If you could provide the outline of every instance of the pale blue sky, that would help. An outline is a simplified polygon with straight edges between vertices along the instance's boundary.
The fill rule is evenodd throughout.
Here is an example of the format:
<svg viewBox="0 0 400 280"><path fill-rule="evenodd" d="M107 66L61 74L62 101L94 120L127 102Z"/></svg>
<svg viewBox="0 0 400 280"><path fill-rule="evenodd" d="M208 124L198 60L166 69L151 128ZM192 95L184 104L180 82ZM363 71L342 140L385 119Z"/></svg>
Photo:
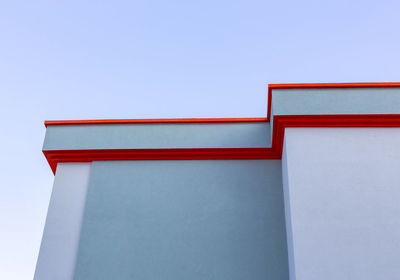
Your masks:
<svg viewBox="0 0 400 280"><path fill-rule="evenodd" d="M53 176L41 152L45 129L42 122L46 119L147 118L201 117L260 117L266 115L266 83L400 81L400 2L395 0L387 1L308 1L69 1L12 1L0 2L0 110L1 132L0 143L3 148L0 164L1 175L0 194L0 279L32 279L52 186Z"/></svg>

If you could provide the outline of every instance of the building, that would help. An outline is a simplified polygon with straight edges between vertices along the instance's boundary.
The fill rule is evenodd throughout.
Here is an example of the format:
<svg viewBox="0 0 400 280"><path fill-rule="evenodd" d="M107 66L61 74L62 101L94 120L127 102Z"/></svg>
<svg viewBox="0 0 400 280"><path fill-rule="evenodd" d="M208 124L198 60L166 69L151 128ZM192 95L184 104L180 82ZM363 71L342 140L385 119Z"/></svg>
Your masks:
<svg viewBox="0 0 400 280"><path fill-rule="evenodd" d="M290 84L269 85L267 118L231 119L193 119L48 121L43 151L55 175L55 180L34 280L73 279L77 280L120 279L153 280L161 279L276 280L399 279L400 269L400 83Z"/></svg>

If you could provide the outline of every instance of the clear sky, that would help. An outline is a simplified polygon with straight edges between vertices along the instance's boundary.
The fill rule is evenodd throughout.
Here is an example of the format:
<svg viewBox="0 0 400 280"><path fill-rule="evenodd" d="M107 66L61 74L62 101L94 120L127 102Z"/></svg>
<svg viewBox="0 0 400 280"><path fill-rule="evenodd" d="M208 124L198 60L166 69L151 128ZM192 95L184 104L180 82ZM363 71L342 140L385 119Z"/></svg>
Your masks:
<svg viewBox="0 0 400 280"><path fill-rule="evenodd" d="M32 279L39 248L52 186L53 176L41 152L41 148L45 132L43 121L57 119L137 118L211 117L266 117L266 87L268 83L321 82L365 82L400 81L400 1L343 0L327 1L233 1L204 0L200 1L31 1L5 0L0 2L0 116L1 128L0 143L2 148L0 166L0 279Z"/></svg>

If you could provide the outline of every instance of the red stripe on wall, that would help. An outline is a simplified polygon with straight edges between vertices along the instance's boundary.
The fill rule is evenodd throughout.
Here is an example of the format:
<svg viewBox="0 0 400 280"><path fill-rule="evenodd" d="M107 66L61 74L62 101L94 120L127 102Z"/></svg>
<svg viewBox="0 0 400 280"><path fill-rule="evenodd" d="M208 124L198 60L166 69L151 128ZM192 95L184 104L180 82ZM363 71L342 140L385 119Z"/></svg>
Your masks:
<svg viewBox="0 0 400 280"><path fill-rule="evenodd" d="M187 118L185 119L115 119L93 120L61 120L45 121L45 126L54 125L84 125L107 124L163 124L170 123L174 124L197 123L229 123L252 122L266 122L268 118Z"/></svg>
<svg viewBox="0 0 400 280"><path fill-rule="evenodd" d="M269 148L195 148L193 149L104 149L82 150L47 150L43 151L54 173L58 162L87 162L103 160L103 161L116 160L227 160L250 159L277 159L279 158L275 151Z"/></svg>

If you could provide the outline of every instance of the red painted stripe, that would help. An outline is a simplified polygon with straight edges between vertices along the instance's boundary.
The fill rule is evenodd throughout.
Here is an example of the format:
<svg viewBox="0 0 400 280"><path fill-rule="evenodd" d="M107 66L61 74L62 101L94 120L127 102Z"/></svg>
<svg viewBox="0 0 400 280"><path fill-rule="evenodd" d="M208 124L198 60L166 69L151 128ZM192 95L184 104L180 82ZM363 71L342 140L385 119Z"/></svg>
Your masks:
<svg viewBox="0 0 400 280"><path fill-rule="evenodd" d="M58 162L89 162L97 160L201 160L219 160L228 159L232 160L243 159L280 159L282 155L285 128L290 127L400 127L400 115L373 115L294 115L274 116L274 128L271 148L205 148L183 149L104 149L82 150L49 150L43 151L54 173Z"/></svg>
<svg viewBox="0 0 400 280"><path fill-rule="evenodd" d="M83 125L106 124L154 124L177 123L229 123L252 122L266 122L268 118L188 118L186 119L114 119L92 120L61 120L45 121L45 126L52 125Z"/></svg>
<svg viewBox="0 0 400 280"><path fill-rule="evenodd" d="M45 150L43 152L51 167L54 173L58 162L87 162L103 160L219 160L228 159L232 160L243 159L253 159L278 158L276 152L269 148L195 148L191 149L107 149L85 150Z"/></svg>
<svg viewBox="0 0 400 280"><path fill-rule="evenodd" d="M275 145L274 147L279 154L279 158L281 159L284 139L285 128L294 127L350 127L354 128L361 127L400 127L400 114L367 114L361 115L345 114L343 115L294 115L274 116L274 128L273 142L275 139Z"/></svg>

